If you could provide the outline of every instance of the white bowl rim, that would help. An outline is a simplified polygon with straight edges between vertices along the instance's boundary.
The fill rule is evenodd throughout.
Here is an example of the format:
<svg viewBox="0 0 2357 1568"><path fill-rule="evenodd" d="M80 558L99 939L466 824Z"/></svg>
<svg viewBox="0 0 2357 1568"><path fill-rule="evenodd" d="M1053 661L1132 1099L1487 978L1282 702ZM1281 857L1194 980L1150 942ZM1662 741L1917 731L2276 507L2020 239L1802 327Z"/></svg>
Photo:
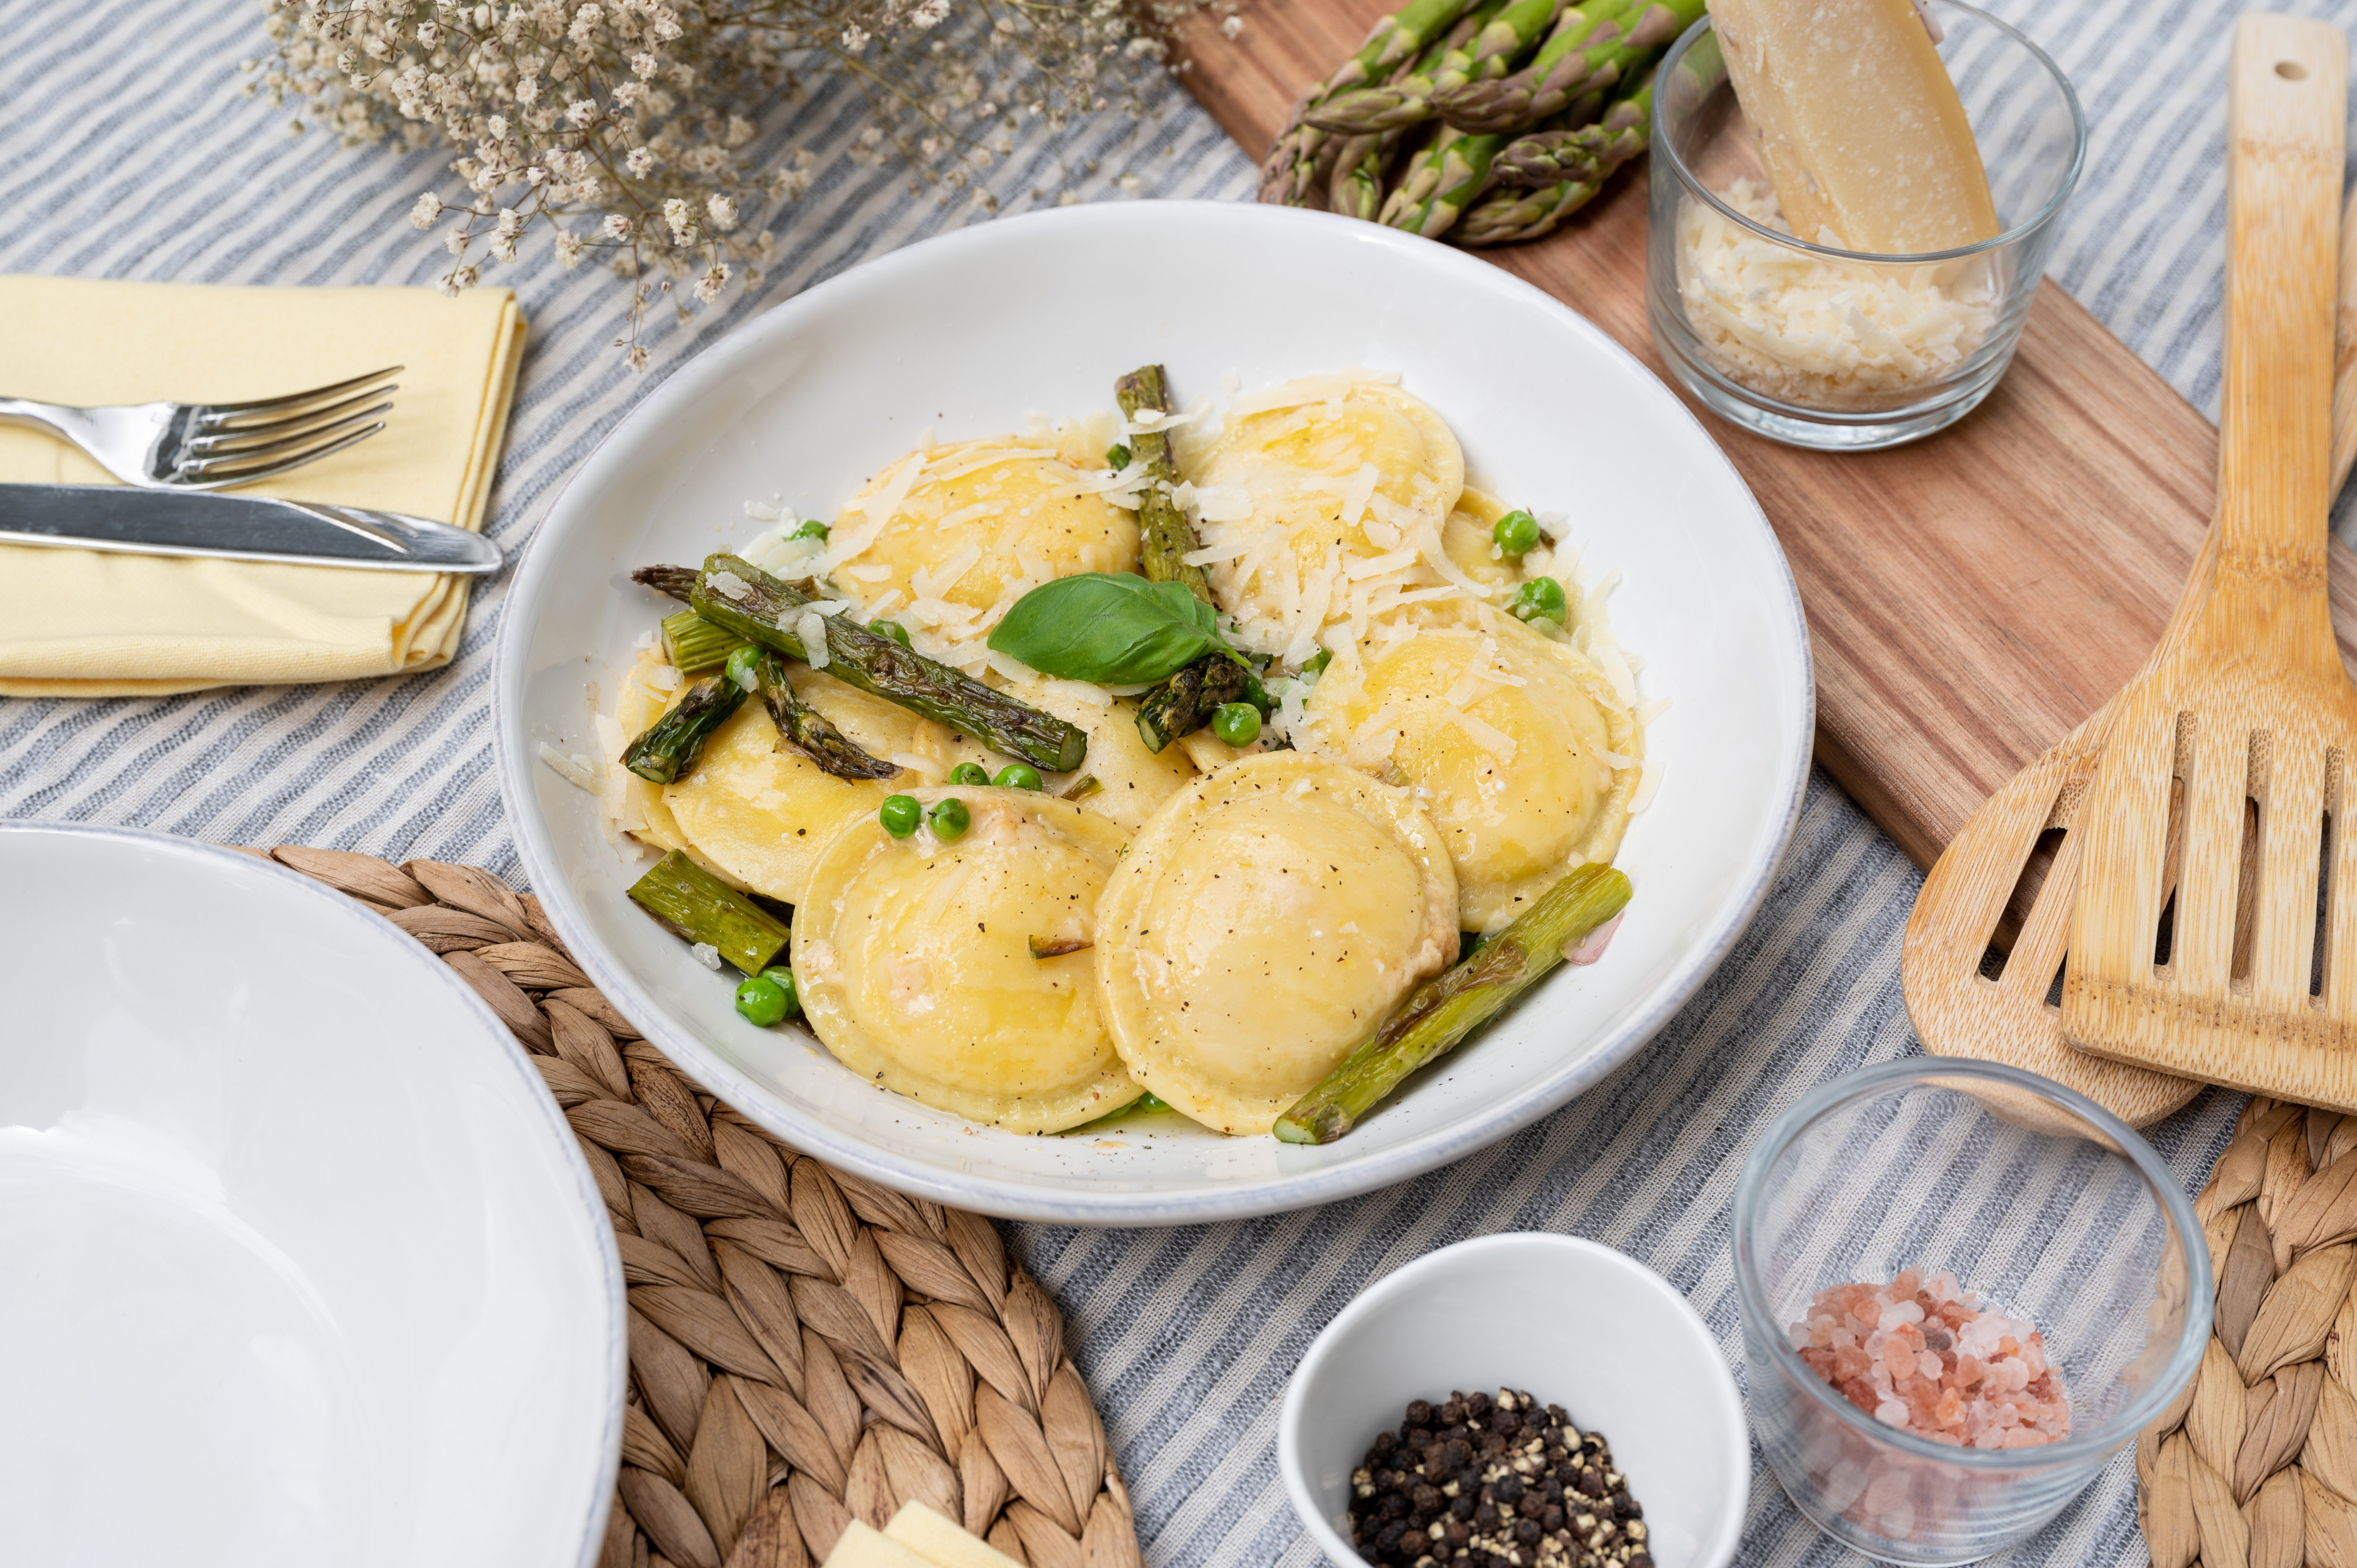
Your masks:
<svg viewBox="0 0 2357 1568"><path fill-rule="evenodd" d="M1321 1206L1416 1177L1505 1138L1567 1104L1636 1054L1713 975L1762 905L1798 824L1813 756L1816 696L1809 630L1789 561L1746 480L1688 406L1630 350L1566 304L1484 259L1376 224L1296 209L1213 200L1160 200L1054 208L996 220L931 237L845 269L731 330L689 360L625 414L556 494L527 545L501 607L493 669L493 735L500 789L520 857L535 893L582 970L662 1054L713 1094L802 1151L897 1191L1003 1217L1054 1224L1123 1226L1211 1223ZM626 971L607 959L561 868L530 784L535 757L522 719L529 629L554 556L538 546L564 523L576 493L591 496L608 487L625 433L661 422L800 322L825 312L845 286L878 287L971 247L1005 242L1007 232L1110 230L1176 210L1210 220L1282 230L1310 222L1346 229L1354 242L1409 253L1474 285L1518 295L1636 373L1671 421L1682 421L1751 504L1749 521L1770 545L1780 573L1758 585L1767 613L1785 619L1797 652L1794 729L1781 760L1782 820L1739 874L1707 935L1630 1018L1551 1081L1501 1101L1494 1109L1360 1160L1193 1193L1105 1192L1077 1187L1049 1196L1033 1183L964 1173L955 1181L877 1155L862 1140L779 1104L759 1082L678 1026Z"/></svg>
<svg viewBox="0 0 2357 1568"><path fill-rule="evenodd" d="M1276 1444L1279 1467L1295 1513L1332 1563L1346 1565L1364 1561L1323 1517L1299 1456L1308 1380L1352 1327L1471 1252L1493 1251L1552 1251L1623 1273L1656 1295L1716 1376L1708 1380L1719 1396L1713 1426L1736 1486L1697 1561L1706 1565L1730 1563L1746 1520L1751 1471L1749 1431L1734 1376L1706 1325L1686 1297L1656 1271L1615 1248L1587 1238L1544 1231L1508 1231L1467 1239L1422 1256L1367 1288L1320 1330L1289 1378L1281 1410Z"/></svg>
<svg viewBox="0 0 2357 1568"><path fill-rule="evenodd" d="M623 1396L627 1380L626 1295L618 1247L603 1199L572 1127L511 1030L470 986L404 933L388 941L387 925L348 897L272 859L168 833L139 828L26 819L0 820L0 835L71 837L129 843L196 861L225 875L264 877L320 910L322 920L351 929L356 942L393 950L412 948L424 961L415 970L478 1019L525 1090L525 1098L539 1112L574 1181L576 1195L590 1216L603 1284L607 1380L612 1393L598 1440L598 1477L575 1559L580 1568L594 1568L602 1552L620 1460Z"/></svg>

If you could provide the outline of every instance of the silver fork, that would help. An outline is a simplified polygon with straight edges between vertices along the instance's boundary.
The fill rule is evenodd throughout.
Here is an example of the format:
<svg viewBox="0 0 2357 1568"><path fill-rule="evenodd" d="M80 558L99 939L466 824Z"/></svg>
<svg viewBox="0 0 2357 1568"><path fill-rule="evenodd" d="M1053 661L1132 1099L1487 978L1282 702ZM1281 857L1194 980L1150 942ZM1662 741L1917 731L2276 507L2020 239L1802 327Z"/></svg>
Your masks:
<svg viewBox="0 0 2357 1568"><path fill-rule="evenodd" d="M404 368L399 365L307 392L243 403L188 403L167 402L81 408L0 396L0 422L42 429L72 443L126 484L150 489L210 490L248 484L288 471L352 446L382 430L397 383L385 380Z"/></svg>

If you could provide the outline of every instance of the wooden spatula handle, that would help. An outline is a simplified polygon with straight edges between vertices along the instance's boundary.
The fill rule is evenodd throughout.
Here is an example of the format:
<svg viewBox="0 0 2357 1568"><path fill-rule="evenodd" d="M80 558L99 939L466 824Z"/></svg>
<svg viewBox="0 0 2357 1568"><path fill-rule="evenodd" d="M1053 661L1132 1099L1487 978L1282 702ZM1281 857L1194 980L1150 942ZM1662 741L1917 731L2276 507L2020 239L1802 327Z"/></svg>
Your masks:
<svg viewBox="0 0 2357 1568"><path fill-rule="evenodd" d="M2222 413L2219 542L2225 560L2267 577L2313 575L2319 610L2326 566L2338 242L2347 101L2347 42L2340 29L2327 23L2251 12L2238 22L2230 70L2226 351Z"/></svg>

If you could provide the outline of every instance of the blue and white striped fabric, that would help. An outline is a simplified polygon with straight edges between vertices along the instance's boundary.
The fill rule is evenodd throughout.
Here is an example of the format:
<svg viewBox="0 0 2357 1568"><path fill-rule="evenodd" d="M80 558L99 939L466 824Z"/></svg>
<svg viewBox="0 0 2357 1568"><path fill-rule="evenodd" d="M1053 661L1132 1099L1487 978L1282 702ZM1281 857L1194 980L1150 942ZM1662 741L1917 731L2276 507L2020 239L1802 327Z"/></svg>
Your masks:
<svg viewBox="0 0 2357 1568"><path fill-rule="evenodd" d="M1020 1228L1018 1246L1063 1305L1135 1494L1149 1561L1158 1567L1316 1562L1285 1503L1273 1451L1277 1403L1287 1374L1316 1330L1368 1283L1432 1248L1485 1230L1550 1228L1599 1238L1650 1263L1688 1294L1735 1364L1740 1357L1726 1220L1737 1169L1764 1123L1824 1078L1915 1049L1897 984L1900 933L1920 879L1891 843L1820 776L1767 908L1707 988L1637 1060L1565 1112L1490 1151L1408 1186L1322 1209L1218 1228L1119 1233ZM0 0L0 269L137 279L288 284L430 283L442 258L404 220L420 190L452 188L438 155L343 148L240 92L240 60L266 51L256 0ZM491 768L488 676L502 588L480 590L458 659L449 669L408 680L102 703L0 701L0 814L138 824L220 842L332 844L518 869ZM2079 87L2093 130L2087 175L2065 227L2051 274L2213 418L2219 383L2224 64L2234 7L2222 0L1996 0L1992 8L2050 50ZM778 221L779 257L759 298L650 333L654 367L641 379L619 369L613 280L532 260L486 279L518 288L533 331L490 528L510 551L522 546L554 491L640 395L742 317L871 256L980 216L964 200L910 194L905 173L840 163ZM1022 211L1075 171L1084 199L1118 199L1116 179L1135 173L1145 196L1249 198L1253 163L1173 88L1148 125L1090 130L1056 145L1036 131L986 177L1004 211ZM2126 1456L2015 1562L2040 1564L2142 1563ZM1755 1477L1742 1563L1829 1563L1846 1556L1803 1523L1764 1473ZM2189 1188L2199 1184L2223 1140L2238 1100L2212 1091L2152 1132ZM864 123L854 95L823 91L770 117L768 148L841 146ZM2305 0L2283 8L2357 26L2357 5Z"/></svg>

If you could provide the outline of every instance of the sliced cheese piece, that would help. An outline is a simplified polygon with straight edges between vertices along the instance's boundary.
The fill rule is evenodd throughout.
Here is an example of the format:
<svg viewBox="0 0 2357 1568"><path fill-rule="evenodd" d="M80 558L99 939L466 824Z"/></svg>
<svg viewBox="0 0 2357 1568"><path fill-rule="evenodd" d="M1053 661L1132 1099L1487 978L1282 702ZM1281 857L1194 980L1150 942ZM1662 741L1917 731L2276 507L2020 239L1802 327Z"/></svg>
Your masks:
<svg viewBox="0 0 2357 1568"><path fill-rule="evenodd" d="M942 1564L923 1555L906 1543L892 1539L857 1518L849 1520L823 1568L942 1568Z"/></svg>
<svg viewBox="0 0 2357 1568"><path fill-rule="evenodd" d="M885 1538L911 1549L940 1568L1020 1568L1017 1563L920 1501L911 1501L904 1505L888 1522L883 1533Z"/></svg>
<svg viewBox="0 0 2357 1568"><path fill-rule="evenodd" d="M1911 0L1714 0L1710 9L1736 94L1754 130L1784 216L1801 239L1870 254L1917 254L1950 250L1994 238L2001 230L1975 140L1955 86Z"/></svg>

